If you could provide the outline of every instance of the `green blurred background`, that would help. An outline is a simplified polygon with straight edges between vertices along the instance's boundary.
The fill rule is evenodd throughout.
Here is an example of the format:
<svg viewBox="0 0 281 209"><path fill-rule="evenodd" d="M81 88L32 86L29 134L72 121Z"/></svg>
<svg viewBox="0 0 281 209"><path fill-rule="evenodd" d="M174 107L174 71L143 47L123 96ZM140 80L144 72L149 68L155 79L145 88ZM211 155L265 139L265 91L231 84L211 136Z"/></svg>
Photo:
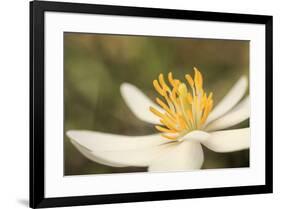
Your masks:
<svg viewBox="0 0 281 209"><path fill-rule="evenodd" d="M152 99L157 95L152 85L152 81L161 73L173 72L175 78L183 80L186 73L192 73L193 66L198 67L203 74L205 90L214 92L214 104L216 105L243 73L249 75L249 41L182 38L154 37L115 35L108 35L73 33L64 33L64 125L65 131L72 129L84 129L110 133L129 135L144 135L156 133L153 126L137 119L126 105L120 94L120 84L127 82L134 84ZM64 175L74 175L108 173L116 173L146 171L146 168L137 168L133 167L121 168L108 167L91 161L84 157L70 142L69 138L65 134L64 139ZM216 168L249 167L249 150L230 153L215 153L204 147L205 159L203 169ZM246 127L249 125L249 121L246 121L234 128Z"/></svg>

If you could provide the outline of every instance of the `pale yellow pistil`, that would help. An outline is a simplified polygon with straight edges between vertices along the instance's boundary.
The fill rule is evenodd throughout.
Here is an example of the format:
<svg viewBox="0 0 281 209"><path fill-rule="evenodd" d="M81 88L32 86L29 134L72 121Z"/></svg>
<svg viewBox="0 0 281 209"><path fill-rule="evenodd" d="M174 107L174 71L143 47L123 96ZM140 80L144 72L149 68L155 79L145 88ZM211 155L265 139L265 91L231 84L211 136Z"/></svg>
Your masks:
<svg viewBox="0 0 281 209"><path fill-rule="evenodd" d="M208 95L204 92L203 85L203 79L202 75L198 69L194 67L195 74L193 79L189 74L184 75L190 88L189 91L185 83L173 78L171 71L168 75L168 79L170 86L166 84L163 74L159 74L158 80L153 80L153 85L158 93L164 98L164 101L159 98L156 98L156 102L160 105L164 112L160 112L154 108L150 106L150 111L160 118L160 122L163 126L154 126L158 131L162 132L162 136L169 139L175 140L194 130L200 129L204 124L209 114L212 109L213 105L212 92Z"/></svg>

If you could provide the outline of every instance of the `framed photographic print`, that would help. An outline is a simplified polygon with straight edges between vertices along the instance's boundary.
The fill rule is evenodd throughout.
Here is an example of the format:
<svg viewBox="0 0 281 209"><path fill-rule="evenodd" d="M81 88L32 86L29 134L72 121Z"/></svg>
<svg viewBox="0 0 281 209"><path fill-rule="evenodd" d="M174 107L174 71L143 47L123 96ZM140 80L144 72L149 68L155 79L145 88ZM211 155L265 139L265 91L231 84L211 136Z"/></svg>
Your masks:
<svg viewBox="0 0 281 209"><path fill-rule="evenodd" d="M30 3L30 207L34 208L145 201L266 193L272 193L272 20L271 16L147 8L34 1Z"/></svg>

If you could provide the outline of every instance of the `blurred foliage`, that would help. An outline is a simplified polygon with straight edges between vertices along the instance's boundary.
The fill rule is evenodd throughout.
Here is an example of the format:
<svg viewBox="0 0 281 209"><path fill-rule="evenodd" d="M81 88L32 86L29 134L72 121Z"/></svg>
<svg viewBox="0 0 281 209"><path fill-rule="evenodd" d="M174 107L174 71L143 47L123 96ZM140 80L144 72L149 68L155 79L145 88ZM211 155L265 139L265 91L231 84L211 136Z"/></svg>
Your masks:
<svg viewBox="0 0 281 209"><path fill-rule="evenodd" d="M174 72L174 77L183 80L185 73L193 73L192 67L197 66L204 75L204 87L208 92L213 91L215 104L222 98L241 75L249 73L249 41L180 38L154 37L91 34L73 33L64 33L64 101L65 131L72 129L79 129L90 130L127 135L146 135L156 132L152 126L137 119L122 100L119 89L122 82L128 82L137 86L153 99L157 96L151 82L161 73L167 75L170 71ZM102 165L88 160L70 143L69 138L64 136L64 169L65 175L74 175L104 173L112 173L146 171L146 168L115 168ZM204 148L205 160L203 169L212 168L249 167L249 150L230 153L216 153ZM249 126L249 120L237 128Z"/></svg>

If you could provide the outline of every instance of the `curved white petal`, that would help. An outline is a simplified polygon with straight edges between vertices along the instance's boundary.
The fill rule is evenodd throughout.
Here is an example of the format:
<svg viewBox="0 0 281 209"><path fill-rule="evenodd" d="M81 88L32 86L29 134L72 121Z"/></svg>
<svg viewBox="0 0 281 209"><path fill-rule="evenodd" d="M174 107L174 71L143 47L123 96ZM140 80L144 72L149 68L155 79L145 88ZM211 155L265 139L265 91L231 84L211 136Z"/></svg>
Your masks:
<svg viewBox="0 0 281 209"><path fill-rule="evenodd" d="M126 136L110 134L103 133L91 131L76 131L72 130L67 132L68 137L70 138L72 142L82 154L91 160L107 165L122 167L127 166L147 166L151 160L156 156L156 151L159 145L170 142L170 140L165 139L159 135L137 136Z"/></svg>
<svg viewBox="0 0 281 209"><path fill-rule="evenodd" d="M208 118L205 124L207 125L214 120L220 117L229 111L241 100L245 93L247 89L247 84L248 84L246 76L242 76L235 84L230 90L227 94L215 107L208 117Z"/></svg>
<svg viewBox="0 0 281 209"><path fill-rule="evenodd" d="M250 128L242 128L244 129L239 129L222 131L212 132L210 137L204 142L203 143L206 147L216 152L230 152L237 151L249 148L250 146Z"/></svg>
<svg viewBox="0 0 281 209"><path fill-rule="evenodd" d="M108 161L105 160L100 158L92 153L91 150L88 149L84 147L75 141L76 140L71 139L72 144L80 151L82 155L83 155L90 160L95 161L95 162L109 166L118 167L124 167L124 165L116 162L112 162Z"/></svg>
<svg viewBox="0 0 281 209"><path fill-rule="evenodd" d="M228 128L237 124L249 118L250 114L250 107L249 96L239 103L236 107L226 114L218 119L215 120L208 125L204 130L208 131L212 131L217 130Z"/></svg>
<svg viewBox="0 0 281 209"><path fill-rule="evenodd" d="M81 144L85 147L90 150L123 150L134 149L153 146L168 142L172 141L167 139L157 134L152 135L138 136L131 136L112 134L93 131L81 130L67 130L67 136Z"/></svg>
<svg viewBox="0 0 281 209"><path fill-rule="evenodd" d="M189 142L204 142L210 135L210 134L204 131L196 130L191 132L190 132L181 139L181 141L183 140L187 140Z"/></svg>
<svg viewBox="0 0 281 209"><path fill-rule="evenodd" d="M200 143L194 142L183 141L181 142L177 142L161 145L161 149L159 150L159 154L157 158L155 158L149 166L149 171L160 171L164 172L171 171L185 171L197 169L200 169L203 163L204 159L202 148Z"/></svg>
<svg viewBox="0 0 281 209"><path fill-rule="evenodd" d="M121 94L123 98L127 105L135 115L137 117L141 120L142 120L149 123L155 124L159 124L159 118L157 118L154 114L150 112L149 107L153 107L161 112L163 110L159 107L153 102L140 90L135 86L131 84L127 83L123 83L120 88Z"/></svg>

